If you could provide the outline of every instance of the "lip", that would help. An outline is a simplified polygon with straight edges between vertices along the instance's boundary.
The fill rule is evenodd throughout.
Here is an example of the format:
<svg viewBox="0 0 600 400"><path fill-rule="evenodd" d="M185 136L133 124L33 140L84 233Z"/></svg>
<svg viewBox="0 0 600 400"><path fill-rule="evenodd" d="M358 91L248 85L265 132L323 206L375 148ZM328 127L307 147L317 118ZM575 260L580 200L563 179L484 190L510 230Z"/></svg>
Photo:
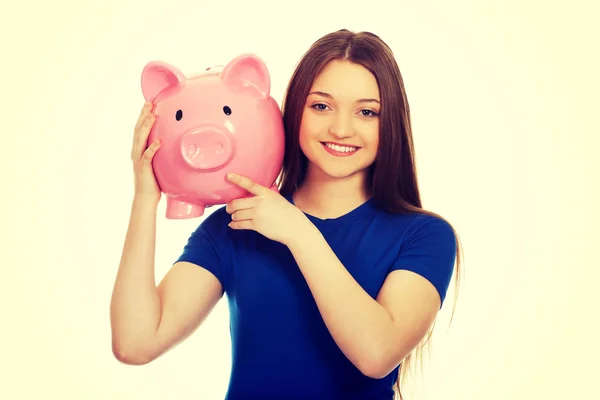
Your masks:
<svg viewBox="0 0 600 400"><path fill-rule="evenodd" d="M328 142L321 142L321 144L324 150L330 154L337 157L349 157L357 153L360 149L360 147L344 145L345 146L352 147L356 147L356 150L351 152L339 152L334 150L327 147L325 143L329 143L336 144L338 143Z"/></svg>
<svg viewBox="0 0 600 400"><path fill-rule="evenodd" d="M362 148L359 146L348 144L341 143L337 142L327 141L322 141L321 144L325 145L325 143L333 144L336 145L344 147L354 147L358 149Z"/></svg>

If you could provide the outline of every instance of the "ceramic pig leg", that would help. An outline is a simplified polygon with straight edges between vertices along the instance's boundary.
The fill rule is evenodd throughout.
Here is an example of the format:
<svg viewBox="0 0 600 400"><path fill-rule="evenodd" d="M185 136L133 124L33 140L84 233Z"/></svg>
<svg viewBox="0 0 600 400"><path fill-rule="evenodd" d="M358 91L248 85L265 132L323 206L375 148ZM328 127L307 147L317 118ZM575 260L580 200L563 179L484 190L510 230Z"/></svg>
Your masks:
<svg viewBox="0 0 600 400"><path fill-rule="evenodd" d="M177 199L173 197L167 196L166 217L168 219L189 219L199 217L203 215L205 210L205 206L201 204L193 204L183 201Z"/></svg>

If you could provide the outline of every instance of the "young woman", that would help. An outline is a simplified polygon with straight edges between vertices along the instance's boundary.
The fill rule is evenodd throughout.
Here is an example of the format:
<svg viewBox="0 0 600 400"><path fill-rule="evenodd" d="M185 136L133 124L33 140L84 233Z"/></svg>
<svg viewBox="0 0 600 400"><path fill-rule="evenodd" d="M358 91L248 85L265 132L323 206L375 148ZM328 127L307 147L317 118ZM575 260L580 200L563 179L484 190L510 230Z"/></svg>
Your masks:
<svg viewBox="0 0 600 400"><path fill-rule="evenodd" d="M389 48L376 35L339 30L316 41L302 58L289 84L283 108L286 137L286 150L279 194L236 174L229 177L231 183L245 188L252 196L234 201L214 211L194 231L170 271L156 288L154 272L156 212L160 194L150 163L161 143L145 144L155 118L146 104L138 120L131 156L135 173L135 193L129 226L111 304L113 352L124 364L148 364L194 332L223 295L227 294L230 313L233 362L227 399L392 399L399 384L398 373L428 337L443 302L459 255L458 239L450 225L440 217L422 209L416 177L408 103L399 69Z"/></svg>

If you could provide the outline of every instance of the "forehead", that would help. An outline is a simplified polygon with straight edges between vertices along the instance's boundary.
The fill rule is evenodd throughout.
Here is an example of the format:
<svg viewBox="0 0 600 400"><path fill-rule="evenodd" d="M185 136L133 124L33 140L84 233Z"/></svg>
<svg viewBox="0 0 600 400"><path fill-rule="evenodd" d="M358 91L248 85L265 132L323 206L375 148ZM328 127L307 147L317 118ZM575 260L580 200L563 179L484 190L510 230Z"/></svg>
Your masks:
<svg viewBox="0 0 600 400"><path fill-rule="evenodd" d="M335 98L372 98L379 99L379 90L376 78L370 71L361 65L345 61L335 60L326 65L316 78L311 88L311 91L322 91L330 94Z"/></svg>

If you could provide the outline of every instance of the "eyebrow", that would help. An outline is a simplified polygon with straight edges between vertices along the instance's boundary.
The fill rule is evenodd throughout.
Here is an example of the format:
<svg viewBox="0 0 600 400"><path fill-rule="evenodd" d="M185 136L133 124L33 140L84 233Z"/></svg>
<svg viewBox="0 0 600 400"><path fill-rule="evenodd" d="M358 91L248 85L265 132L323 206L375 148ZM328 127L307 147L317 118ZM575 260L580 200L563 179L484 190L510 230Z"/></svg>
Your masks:
<svg viewBox="0 0 600 400"><path fill-rule="evenodd" d="M333 96L325 92L318 91L314 91L309 93L309 97L311 95L319 95L328 98L333 99ZM357 103L365 103L374 102L380 104L380 101L376 99L372 98L368 98L364 99L361 99L357 100Z"/></svg>

